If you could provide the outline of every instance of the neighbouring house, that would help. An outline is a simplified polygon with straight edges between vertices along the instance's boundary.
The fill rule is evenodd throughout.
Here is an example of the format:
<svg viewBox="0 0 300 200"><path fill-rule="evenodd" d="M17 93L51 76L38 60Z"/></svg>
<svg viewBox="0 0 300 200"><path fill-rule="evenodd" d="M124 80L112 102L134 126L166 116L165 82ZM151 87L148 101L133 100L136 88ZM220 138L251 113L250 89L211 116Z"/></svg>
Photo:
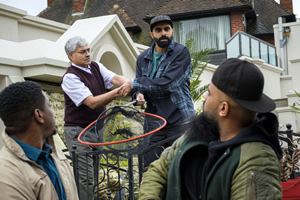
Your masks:
<svg viewBox="0 0 300 200"><path fill-rule="evenodd" d="M50 97L50 101L54 101L52 107L55 112L56 123L62 131L64 112L63 98L60 85L62 77L70 63L64 49L64 45L69 38L76 35L81 35L85 37L89 43L91 50L91 59L103 63L107 68L116 73L127 77L131 79L135 77L135 66L136 58L139 53L138 47L134 44L117 15L111 15L87 19L79 20L72 24L72 26L33 16L28 15L26 11L0 4L0 22L3 27L0 32L0 46L2 47L0 51L0 91L9 84L20 81L31 80L38 82ZM90 31L89 27L95 27L99 24L103 25L96 30ZM2 132L3 128L3 124L0 119L0 131ZM138 45L139 48L144 45Z"/></svg>
<svg viewBox="0 0 300 200"><path fill-rule="evenodd" d="M274 38L273 25L277 23L278 17L283 16L287 23L295 21L295 15L293 15L293 9L292 0L281 0L279 5L275 0L158 0L100 0L48 0L48 7L37 16L70 25L76 21L75 20L111 14L117 14L127 31L130 35L134 42L150 46L152 40L149 35L149 22L155 15L166 14L170 16L174 22L175 33L174 40L185 45L186 40L193 37L197 43L199 50L207 48L211 48L215 49L210 58L212 64L218 64L226 58L226 41L238 31L242 31L269 43L274 46ZM98 28L93 26L92 30Z"/></svg>

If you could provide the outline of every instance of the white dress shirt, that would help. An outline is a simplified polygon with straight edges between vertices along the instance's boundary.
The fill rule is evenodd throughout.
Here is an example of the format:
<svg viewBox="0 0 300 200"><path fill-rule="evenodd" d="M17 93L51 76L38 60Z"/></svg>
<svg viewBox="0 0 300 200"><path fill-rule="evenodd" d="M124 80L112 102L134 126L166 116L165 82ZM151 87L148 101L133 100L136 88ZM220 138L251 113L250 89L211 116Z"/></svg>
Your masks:
<svg viewBox="0 0 300 200"><path fill-rule="evenodd" d="M79 80L81 79L75 75L75 74L70 73L66 73L64 77L61 86L63 90L70 98L75 104L77 107L81 105L84 99L85 99L92 94L89 88L85 86L85 84ZM109 70L100 63L96 62L98 64L100 72L104 80L104 83L106 88L110 88L114 86L111 82L112 78L116 75L115 73ZM90 66L88 66L88 68L81 67L72 63L73 66L78 68L91 74L92 74Z"/></svg>

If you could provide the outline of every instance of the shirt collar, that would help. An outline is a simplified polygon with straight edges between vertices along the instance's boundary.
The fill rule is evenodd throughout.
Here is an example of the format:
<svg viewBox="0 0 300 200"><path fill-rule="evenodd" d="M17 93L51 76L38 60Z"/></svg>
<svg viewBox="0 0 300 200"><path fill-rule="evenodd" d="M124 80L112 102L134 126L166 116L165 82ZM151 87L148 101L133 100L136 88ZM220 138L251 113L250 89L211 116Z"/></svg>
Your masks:
<svg viewBox="0 0 300 200"><path fill-rule="evenodd" d="M43 150L40 150L25 143L11 136L10 137L12 138L19 144L28 158L36 162L39 158L41 154L43 155L47 158L52 151L53 147L50 145L46 143L44 143L43 148ZM43 154L41 153L44 152Z"/></svg>
<svg viewBox="0 0 300 200"><path fill-rule="evenodd" d="M87 68L80 66L77 65L72 62L72 66L76 67L83 70L90 69L91 69L90 65L89 64Z"/></svg>

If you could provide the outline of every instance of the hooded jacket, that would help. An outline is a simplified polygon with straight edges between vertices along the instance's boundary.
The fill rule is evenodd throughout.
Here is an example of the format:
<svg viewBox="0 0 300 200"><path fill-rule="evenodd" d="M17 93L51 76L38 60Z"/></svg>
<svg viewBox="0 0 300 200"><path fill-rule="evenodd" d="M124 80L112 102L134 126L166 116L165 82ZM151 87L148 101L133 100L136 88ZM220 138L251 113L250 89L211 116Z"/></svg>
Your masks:
<svg viewBox="0 0 300 200"><path fill-rule="evenodd" d="M187 188L190 189L185 183L189 178L194 183L196 178L199 184L197 195L194 199L270 199L274 200L282 198L280 180L280 167L279 160L282 156L282 152L278 140L278 121L274 114L269 113L262 115L258 115L259 120L243 130L235 137L228 141L223 142L215 141L209 143L202 140L195 139L191 140L185 135L180 138L169 148L165 150L159 160L152 163L147 172L144 173L143 180L140 190L140 199L163 199L165 195L167 199L183 199L187 197ZM192 167L183 169L183 166L190 166L186 161L191 162L195 157L199 157L198 177ZM198 132L205 131L205 127Z"/></svg>
<svg viewBox="0 0 300 200"><path fill-rule="evenodd" d="M4 145L0 152L0 189L1 199L14 199L47 200L59 200L55 189L49 177L42 167L29 159L25 154L22 148L17 143L17 142L7 135L4 131L2 135ZM55 146L54 142L52 137L49 137L47 141L53 147L51 155L59 173L65 192L67 200L78 200L77 190L72 170L69 162L61 150Z"/></svg>

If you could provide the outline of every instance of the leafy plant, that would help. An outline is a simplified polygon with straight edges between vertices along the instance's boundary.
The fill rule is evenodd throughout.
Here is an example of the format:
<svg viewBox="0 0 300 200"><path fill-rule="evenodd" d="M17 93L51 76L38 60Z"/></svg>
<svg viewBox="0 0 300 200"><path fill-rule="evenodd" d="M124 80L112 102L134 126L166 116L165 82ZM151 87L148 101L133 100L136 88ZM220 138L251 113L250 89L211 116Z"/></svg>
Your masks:
<svg viewBox="0 0 300 200"><path fill-rule="evenodd" d="M200 77L203 73L209 61L209 56L214 49L204 49L200 51L197 50L196 44L194 38L191 38L186 41L185 46L189 49L192 61L191 75L190 82L190 87L191 95L194 105L198 104L204 100L203 94L207 91L208 85L209 84L203 85L205 86L200 87L201 81ZM200 108L196 109L196 114L200 113L202 109L202 107L198 107Z"/></svg>
<svg viewBox="0 0 300 200"><path fill-rule="evenodd" d="M294 89L294 91L296 94L298 98L298 100L299 102L295 102L295 104L291 106L290 106L294 111L295 112L300 114L300 103L299 104L300 101L300 93L297 93Z"/></svg>

